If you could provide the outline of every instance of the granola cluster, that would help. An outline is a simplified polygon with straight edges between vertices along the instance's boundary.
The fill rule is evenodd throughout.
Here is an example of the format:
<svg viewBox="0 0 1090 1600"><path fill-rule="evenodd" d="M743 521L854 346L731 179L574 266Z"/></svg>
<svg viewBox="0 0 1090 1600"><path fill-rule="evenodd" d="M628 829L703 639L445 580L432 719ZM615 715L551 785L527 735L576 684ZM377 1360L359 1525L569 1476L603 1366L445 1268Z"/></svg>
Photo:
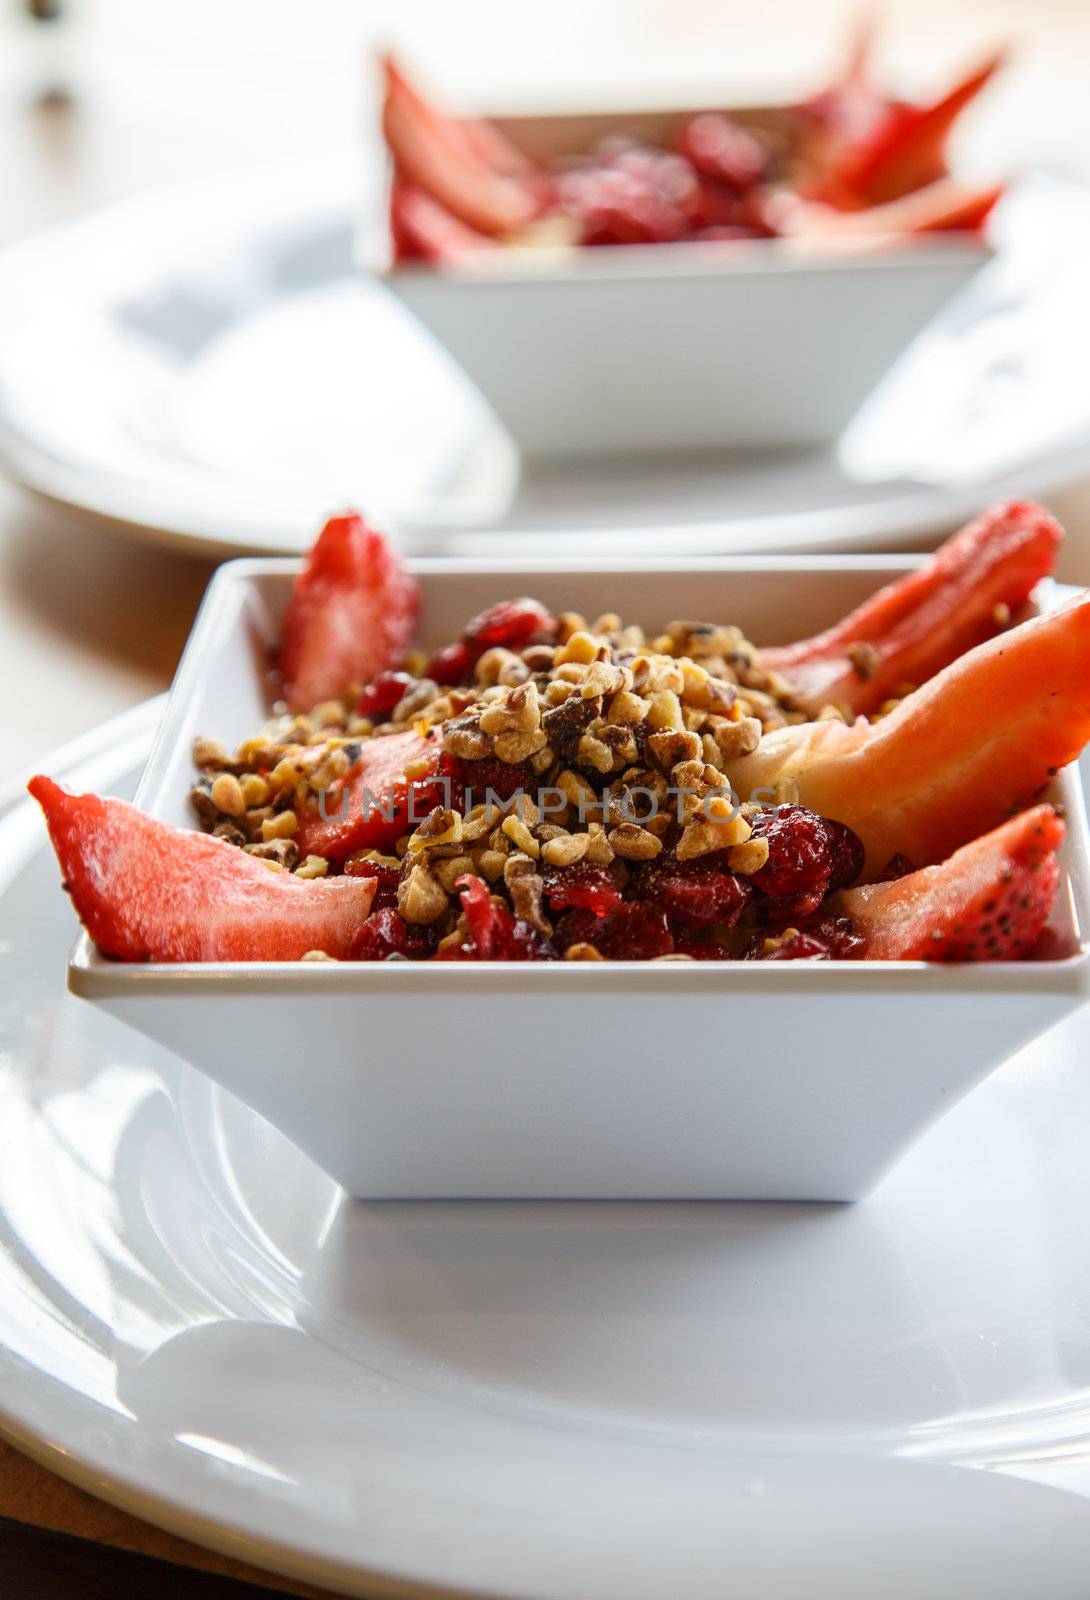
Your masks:
<svg viewBox="0 0 1090 1600"><path fill-rule="evenodd" d="M767 864L770 845L752 826L753 807L736 807L723 766L755 749L764 731L807 719L785 680L762 667L757 652L736 627L678 621L653 639L613 614L589 621L570 612L536 631L519 649L494 644L462 664L461 682L440 684L422 657L302 716L279 715L232 755L214 740L197 739L193 756L201 775L190 797L201 826L280 870L311 878L339 871L375 876L381 885L375 904L427 939L427 953L453 952L474 943L459 884L479 878L494 903L545 946L557 935L556 909L592 903L557 890L557 883L595 883L618 900L657 863L684 874L714 852L717 866L737 878L752 877ZM402 770L406 785L446 780L443 802L379 848L369 841L340 860L302 845L320 798L344 787L368 745L397 734L416 736ZM553 953L591 960L599 953L592 939L575 939Z"/></svg>

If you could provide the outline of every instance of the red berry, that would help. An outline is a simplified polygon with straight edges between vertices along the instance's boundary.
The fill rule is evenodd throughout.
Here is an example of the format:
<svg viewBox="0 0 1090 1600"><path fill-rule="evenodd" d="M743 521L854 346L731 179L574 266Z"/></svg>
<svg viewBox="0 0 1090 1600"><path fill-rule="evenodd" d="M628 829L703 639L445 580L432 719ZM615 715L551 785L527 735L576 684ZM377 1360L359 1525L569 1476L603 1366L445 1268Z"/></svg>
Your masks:
<svg viewBox="0 0 1090 1600"><path fill-rule="evenodd" d="M500 647L515 651L520 650L539 636L551 640L555 634L556 621L546 608L532 598L523 597L498 603L471 619L464 630L463 641L473 656L479 656L492 647Z"/></svg>
<svg viewBox="0 0 1090 1600"><path fill-rule="evenodd" d="M820 880L816 886L793 895L755 895L753 902L753 913L755 921L762 927L770 928L774 926L798 925L818 912L825 898L825 880Z"/></svg>
<svg viewBox="0 0 1090 1600"><path fill-rule="evenodd" d="M689 956L693 959L701 961L719 961L736 959L732 952L719 943L698 937L684 931L675 937L676 951Z"/></svg>
<svg viewBox="0 0 1090 1600"><path fill-rule="evenodd" d="M610 874L604 869L584 862L570 867L547 870L544 875L545 895L552 910L582 909L600 918L622 903L622 894Z"/></svg>
<svg viewBox="0 0 1090 1600"><path fill-rule="evenodd" d="M440 953L438 959L510 961L549 960L556 952L525 923L516 919L506 907L494 902L487 884L478 876L467 874L456 880L470 936L469 941L460 948Z"/></svg>
<svg viewBox="0 0 1090 1600"><path fill-rule="evenodd" d="M666 194L647 176L612 166L580 168L564 175L561 181L562 207L581 225L583 245L596 246L668 242L682 238L689 225L688 209Z"/></svg>
<svg viewBox="0 0 1090 1600"><path fill-rule="evenodd" d="M769 163L765 147L754 134L721 112L703 112L693 117L683 126L678 139L678 149L700 176L724 185L738 194L745 194L766 176Z"/></svg>
<svg viewBox="0 0 1090 1600"><path fill-rule="evenodd" d="M602 955L614 960L644 960L671 953L675 947L664 912L644 901L623 901L600 918L586 910L573 910L563 917L556 930L556 941L563 950L576 943L592 943Z"/></svg>
<svg viewBox="0 0 1090 1600"><path fill-rule="evenodd" d="M464 643L460 642L442 647L431 655L426 668L426 676L442 686L456 685L465 681L469 676L472 666L472 654Z"/></svg>
<svg viewBox="0 0 1090 1600"><path fill-rule="evenodd" d="M376 879L376 891L372 906L375 911L396 906L397 887L400 875L400 868L361 858L350 858L344 863L343 874L349 877L364 877Z"/></svg>
<svg viewBox="0 0 1090 1600"><path fill-rule="evenodd" d="M757 934L746 949L744 958L748 960L773 960L780 961L802 959L832 960L859 959L865 952L865 941L853 931L851 921L847 916L817 918L797 929L774 950L765 954L764 943L768 937L782 937L787 927L781 927L778 934L765 930Z"/></svg>
<svg viewBox="0 0 1090 1600"><path fill-rule="evenodd" d="M653 861L639 865L633 875L633 882L640 895L665 910L670 917L679 921L700 926L721 922L733 926L753 895L746 879L729 871L725 864L711 858L679 863L671 851Z"/></svg>
<svg viewBox="0 0 1090 1600"><path fill-rule="evenodd" d="M486 758L479 761L462 761L460 771L461 779L466 789L466 806L486 803L489 789L499 799L507 801L522 789L528 794L539 786L539 781L527 767L502 761L497 758ZM496 820L497 827L503 819L499 815Z"/></svg>
<svg viewBox="0 0 1090 1600"><path fill-rule="evenodd" d="M775 229L770 225L764 205L759 203L754 195L739 196L735 191L711 179L701 181L697 203L693 212L691 226L699 238L751 238L775 236Z"/></svg>
<svg viewBox="0 0 1090 1600"><path fill-rule="evenodd" d="M856 835L842 823L829 821L797 804L763 809L751 819L752 834L769 842L769 856L766 863L751 879L752 885L763 894L779 897L817 897L813 910L825 894L854 880L862 868L863 856L862 846Z"/></svg>
<svg viewBox="0 0 1090 1600"><path fill-rule="evenodd" d="M680 155L648 145L631 144L611 158L609 165L615 170L625 172L652 186L665 201L680 208L688 217L693 214L699 203L699 183L690 162Z"/></svg>
<svg viewBox="0 0 1090 1600"><path fill-rule="evenodd" d="M431 954L433 941L426 930L407 924L395 908L384 907L373 912L361 926L350 945L347 954L347 959L361 961L380 961L395 956L418 960L427 958Z"/></svg>
<svg viewBox="0 0 1090 1600"><path fill-rule="evenodd" d="M824 819L830 842L830 875L826 893L852 885L862 873L865 857L864 847L858 835L845 824L834 820Z"/></svg>
<svg viewBox="0 0 1090 1600"><path fill-rule="evenodd" d="M398 671L384 671L362 690L357 703L357 711L359 715L368 717L383 716L393 711L409 689L413 687L416 680L406 673Z"/></svg>

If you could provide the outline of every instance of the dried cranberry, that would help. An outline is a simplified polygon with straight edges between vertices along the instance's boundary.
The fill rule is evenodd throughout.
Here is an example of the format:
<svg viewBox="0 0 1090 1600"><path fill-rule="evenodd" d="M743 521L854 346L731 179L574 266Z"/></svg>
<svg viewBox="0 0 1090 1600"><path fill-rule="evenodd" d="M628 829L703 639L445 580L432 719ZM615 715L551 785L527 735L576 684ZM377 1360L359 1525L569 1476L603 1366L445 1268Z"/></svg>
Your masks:
<svg viewBox="0 0 1090 1600"><path fill-rule="evenodd" d="M820 939L810 933L799 931L793 934L768 953L763 953L756 958L771 961L780 961L804 959L827 960L831 958L828 948Z"/></svg>
<svg viewBox="0 0 1090 1600"><path fill-rule="evenodd" d="M570 867L549 869L544 873L544 891L550 907L555 911L578 909L587 911L601 918L621 903L622 894L610 874L604 868L585 863L580 863Z"/></svg>
<svg viewBox="0 0 1090 1600"><path fill-rule="evenodd" d="M552 639L556 630L556 621L545 607L532 598L523 597L498 603L473 618L465 628L463 639L471 654L478 656L491 648L500 647L517 651L539 636Z"/></svg>
<svg viewBox="0 0 1090 1600"><path fill-rule="evenodd" d="M721 961L734 959L733 953L724 946L714 941L697 937L686 931L683 931L674 938L677 952L699 961Z"/></svg>
<svg viewBox="0 0 1090 1600"><path fill-rule="evenodd" d="M466 944L456 949L440 952L438 959L466 960L519 961L550 959L556 952L525 923L516 919L506 907L493 901L488 885L478 876L467 874L456 880L470 936Z"/></svg>
<svg viewBox="0 0 1090 1600"><path fill-rule="evenodd" d="M523 789L528 793L539 783L528 767L507 763L495 758L486 758L478 761L464 761L461 766L461 775L466 791L467 804L478 805L486 802L489 789L498 799L507 800Z"/></svg>
<svg viewBox="0 0 1090 1600"><path fill-rule="evenodd" d="M753 893L746 879L729 871L725 865L706 859L679 863L671 851L634 869L633 882L640 895L659 906L673 919L698 926L721 923L733 926L749 902Z"/></svg>
<svg viewBox="0 0 1090 1600"><path fill-rule="evenodd" d="M756 895L752 903L753 919L762 927L794 925L811 917L820 909L825 897L825 884L826 880L822 879L812 888L793 895Z"/></svg>
<svg viewBox="0 0 1090 1600"><path fill-rule="evenodd" d="M376 890L372 905L372 912L381 909L395 907L400 871L397 867L360 858L350 858L345 862L343 870L345 876L372 878L376 880Z"/></svg>
<svg viewBox="0 0 1090 1600"><path fill-rule="evenodd" d="M426 668L426 675L441 686L457 685L465 681L468 677L472 667L472 655L468 647L463 643L459 642L441 648L432 654Z"/></svg>
<svg viewBox="0 0 1090 1600"><path fill-rule="evenodd" d="M668 195L646 175L612 165L583 167L562 175L559 193L564 210L580 224L582 244L590 246L601 246L666 242L681 238L689 226L688 208Z"/></svg>
<svg viewBox="0 0 1090 1600"><path fill-rule="evenodd" d="M792 902L776 908L766 906L758 911L763 920L805 917L815 910L826 894L855 880L863 866L863 846L852 830L842 823L827 820L796 804L758 811L751 823L754 836L767 839L770 854L765 865L750 880L760 893Z"/></svg>
<svg viewBox="0 0 1090 1600"><path fill-rule="evenodd" d="M577 943L592 943L602 955L615 960L647 960L673 951L675 943L662 910L644 901L623 901L600 918L586 910L572 910L562 918L556 929L556 942L564 950Z"/></svg>
<svg viewBox="0 0 1090 1600"><path fill-rule="evenodd" d="M830 874L832 859L832 845L828 829L822 817L798 805L785 805L761 810L751 820L753 836L766 839L769 847L768 861L752 878L753 885L764 893L777 896L794 895L821 887L823 893Z"/></svg>
<svg viewBox="0 0 1090 1600"><path fill-rule="evenodd" d="M800 959L835 960L858 959L864 954L865 941L853 931L850 919L846 917L825 917L814 919L806 925L791 932L787 938L783 938L786 928L773 935L770 929L755 935L744 954L746 960L793 960ZM774 950L766 953L764 949L765 940L771 936L782 938L783 942Z"/></svg>
<svg viewBox="0 0 1090 1600"><path fill-rule="evenodd" d="M772 237L776 231L769 223L766 206L753 194L741 196L726 186L706 178L701 183L698 202L692 218L692 227L700 238L739 238Z"/></svg>
<svg viewBox="0 0 1090 1600"><path fill-rule="evenodd" d="M431 953L432 941L426 930L407 924L395 908L384 907L371 913L355 934L348 948L347 959L368 962L387 960L393 955L415 960L426 958Z"/></svg>
<svg viewBox="0 0 1090 1600"><path fill-rule="evenodd" d="M699 204L700 185L691 163L682 155L649 145L629 142L609 158L608 165L614 170L624 172L653 187L665 202L680 209L689 221Z"/></svg>
<svg viewBox="0 0 1090 1600"><path fill-rule="evenodd" d="M850 886L858 879L863 870L865 855L864 847L858 835L848 826L835 820L825 819L825 825L830 839L830 869L827 893L837 889Z"/></svg>
<svg viewBox="0 0 1090 1600"><path fill-rule="evenodd" d="M387 714L393 711L409 689L413 687L416 680L404 672L383 671L362 691L357 702L358 715L370 717Z"/></svg>
<svg viewBox="0 0 1090 1600"><path fill-rule="evenodd" d="M738 194L744 194L766 177L769 165L768 153L762 142L751 132L721 112L710 111L697 114L684 124L678 138L678 149L700 176L725 186Z"/></svg>

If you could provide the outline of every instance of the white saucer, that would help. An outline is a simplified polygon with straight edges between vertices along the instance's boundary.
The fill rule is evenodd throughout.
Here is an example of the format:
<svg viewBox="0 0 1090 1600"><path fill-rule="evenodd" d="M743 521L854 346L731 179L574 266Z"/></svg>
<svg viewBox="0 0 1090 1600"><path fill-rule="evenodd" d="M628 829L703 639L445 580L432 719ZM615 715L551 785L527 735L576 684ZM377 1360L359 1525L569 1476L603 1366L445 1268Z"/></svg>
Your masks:
<svg viewBox="0 0 1090 1600"><path fill-rule="evenodd" d="M1026 1600L1085 1600L1090 1559L1090 1167L1090 1019L1085 1014L1009 1064L947 1117L862 1206L344 1203L332 1183L257 1118L183 1064L63 994L63 965L74 926L32 806L17 801L0 822L0 1418L5 1434L65 1476L169 1528L284 1572L371 1595L453 1591L553 1600ZM129 789L158 711L155 705L112 725L49 768L73 784ZM269 1071L305 1070L305 1062L269 1062Z"/></svg>
<svg viewBox="0 0 1090 1600"><path fill-rule="evenodd" d="M945 530L1000 495L1052 493L1090 472L1090 322L1085 315L1085 284L1090 258L1090 191L1070 181L1037 178L1012 194L999 218L1000 259L918 345L833 450L777 457L561 465L520 478L514 452L457 370L384 289L352 271L352 229L361 207L361 162L341 170L303 165L218 178L123 203L9 248L0 258L0 465L20 483L65 505L104 517L137 535L217 553L300 551L327 510L351 501L394 524L415 553L491 554L498 538L557 551L659 548L665 525L678 552L879 548ZM844 341L866 337L866 328L845 326Z"/></svg>

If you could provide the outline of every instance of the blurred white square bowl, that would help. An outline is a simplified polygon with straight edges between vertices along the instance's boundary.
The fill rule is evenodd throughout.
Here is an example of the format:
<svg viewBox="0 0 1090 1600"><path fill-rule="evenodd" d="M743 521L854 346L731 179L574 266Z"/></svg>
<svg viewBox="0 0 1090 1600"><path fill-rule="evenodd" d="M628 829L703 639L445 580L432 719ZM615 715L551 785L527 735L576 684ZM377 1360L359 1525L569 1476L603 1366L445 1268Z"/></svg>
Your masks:
<svg viewBox="0 0 1090 1600"><path fill-rule="evenodd" d="M351 1193L372 1198L507 1197L850 1199L863 1195L912 1141L1011 1054L1077 1006L1087 991L1090 866L1079 777L1072 768L1054 786L1070 820L1056 924L1062 959L960 966L867 962L816 963L288 964L127 965L104 959L81 937L68 968L71 989L193 1063L288 1135ZM910 558L814 558L627 563L415 564L423 588L422 643L433 646L457 635L467 617L512 593L531 593L556 610L615 611L655 631L677 616L737 620L754 640L807 636L916 563ZM297 562L260 559L230 563L216 573L176 678L163 725L136 799L170 824L193 826L187 808L194 734L241 742L264 719L266 650L277 638Z"/></svg>
<svg viewBox="0 0 1090 1600"><path fill-rule="evenodd" d="M861 241L742 240L583 248L542 246L480 251L457 265L395 264L384 209L362 229L359 254L363 269L374 272L465 370L526 458L605 456L635 451L664 453L788 448L826 443L837 437L889 368L946 303L975 276L993 254L984 238L956 233ZM659 140L685 110L497 119L505 134L537 160L586 149L607 134L632 133ZM782 107L732 114L767 123L783 116Z"/></svg>

